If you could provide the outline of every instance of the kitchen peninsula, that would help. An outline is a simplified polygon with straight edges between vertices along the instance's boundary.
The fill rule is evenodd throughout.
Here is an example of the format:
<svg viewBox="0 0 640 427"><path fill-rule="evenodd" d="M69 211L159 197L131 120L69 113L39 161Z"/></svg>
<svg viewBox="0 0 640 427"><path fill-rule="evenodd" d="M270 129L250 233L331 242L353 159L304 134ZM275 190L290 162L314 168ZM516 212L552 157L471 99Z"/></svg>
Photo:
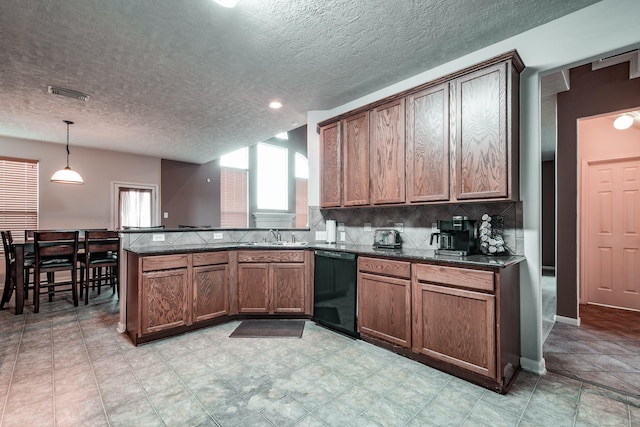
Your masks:
<svg viewBox="0 0 640 427"><path fill-rule="evenodd" d="M358 273L359 310L359 331L365 340L500 392L505 393L519 368L519 263L525 259L520 256L479 256L455 257L436 255L434 251L425 249L375 250L369 245L333 245L308 243L258 244L249 242L185 243L197 236L198 230L167 230L160 234L170 237L164 242L153 242L153 232L123 232L126 277L121 292L127 333L135 345L234 319L254 317L313 318L313 249L326 249L354 253L359 256ZM399 262L406 268L395 268ZM146 237L148 244L140 244Z"/></svg>

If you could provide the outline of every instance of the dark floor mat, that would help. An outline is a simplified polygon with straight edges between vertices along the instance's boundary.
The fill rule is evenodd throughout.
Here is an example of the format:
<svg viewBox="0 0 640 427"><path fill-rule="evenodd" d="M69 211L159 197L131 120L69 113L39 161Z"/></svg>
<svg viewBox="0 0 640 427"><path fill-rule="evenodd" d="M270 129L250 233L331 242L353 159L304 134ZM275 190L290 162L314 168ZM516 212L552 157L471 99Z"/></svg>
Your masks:
<svg viewBox="0 0 640 427"><path fill-rule="evenodd" d="M234 330L230 336L232 338L243 338L278 337L301 338L304 330L305 321L301 320L264 320L245 320Z"/></svg>

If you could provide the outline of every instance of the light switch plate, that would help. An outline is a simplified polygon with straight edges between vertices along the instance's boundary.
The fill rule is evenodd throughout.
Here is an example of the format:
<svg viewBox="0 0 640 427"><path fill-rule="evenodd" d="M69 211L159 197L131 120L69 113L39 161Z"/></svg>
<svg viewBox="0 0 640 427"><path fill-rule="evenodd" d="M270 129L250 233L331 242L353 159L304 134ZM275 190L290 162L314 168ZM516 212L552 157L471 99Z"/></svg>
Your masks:
<svg viewBox="0 0 640 427"><path fill-rule="evenodd" d="M168 212L164 212L163 217L164 219L168 219L169 218L169 214Z"/></svg>
<svg viewBox="0 0 640 427"><path fill-rule="evenodd" d="M223 239L223 232L214 232L213 235L213 239L218 240Z"/></svg>
<svg viewBox="0 0 640 427"><path fill-rule="evenodd" d="M316 231L315 238L316 241L326 241L326 231Z"/></svg>
<svg viewBox="0 0 640 427"><path fill-rule="evenodd" d="M394 223L394 227L397 231L402 232L403 232L403 223Z"/></svg>
<svg viewBox="0 0 640 427"><path fill-rule="evenodd" d="M152 236L152 240L155 242L161 242L165 241L165 235L163 234L153 234Z"/></svg>
<svg viewBox="0 0 640 427"><path fill-rule="evenodd" d="M363 231L368 232L370 232L372 228L371 223L364 223Z"/></svg>
<svg viewBox="0 0 640 427"><path fill-rule="evenodd" d="M340 241L344 242L346 239L346 232L342 231L341 233L340 231Z"/></svg>

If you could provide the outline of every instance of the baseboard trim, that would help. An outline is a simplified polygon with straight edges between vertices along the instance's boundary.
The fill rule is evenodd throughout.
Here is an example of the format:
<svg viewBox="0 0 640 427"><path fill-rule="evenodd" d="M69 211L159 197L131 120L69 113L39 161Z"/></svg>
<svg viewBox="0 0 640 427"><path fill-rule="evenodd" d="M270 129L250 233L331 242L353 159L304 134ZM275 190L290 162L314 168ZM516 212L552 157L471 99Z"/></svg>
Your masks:
<svg viewBox="0 0 640 427"><path fill-rule="evenodd" d="M547 373L545 359L543 358L539 361L532 360L521 356L520 360L521 368L525 371L533 373L537 375L543 375Z"/></svg>
<svg viewBox="0 0 640 427"><path fill-rule="evenodd" d="M575 326L580 326L580 318L575 319L575 318L566 317L557 315L555 317L556 322L559 323Z"/></svg>

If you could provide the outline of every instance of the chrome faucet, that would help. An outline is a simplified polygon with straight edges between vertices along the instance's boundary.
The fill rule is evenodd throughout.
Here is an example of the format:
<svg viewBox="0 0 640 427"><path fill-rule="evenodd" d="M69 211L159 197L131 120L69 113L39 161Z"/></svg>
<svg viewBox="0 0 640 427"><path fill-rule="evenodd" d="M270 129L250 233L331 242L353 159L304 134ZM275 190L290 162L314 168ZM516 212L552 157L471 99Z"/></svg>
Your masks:
<svg viewBox="0 0 640 427"><path fill-rule="evenodd" d="M277 242L281 241L281 236L280 232L276 229L270 229L269 232L270 233L274 236Z"/></svg>

